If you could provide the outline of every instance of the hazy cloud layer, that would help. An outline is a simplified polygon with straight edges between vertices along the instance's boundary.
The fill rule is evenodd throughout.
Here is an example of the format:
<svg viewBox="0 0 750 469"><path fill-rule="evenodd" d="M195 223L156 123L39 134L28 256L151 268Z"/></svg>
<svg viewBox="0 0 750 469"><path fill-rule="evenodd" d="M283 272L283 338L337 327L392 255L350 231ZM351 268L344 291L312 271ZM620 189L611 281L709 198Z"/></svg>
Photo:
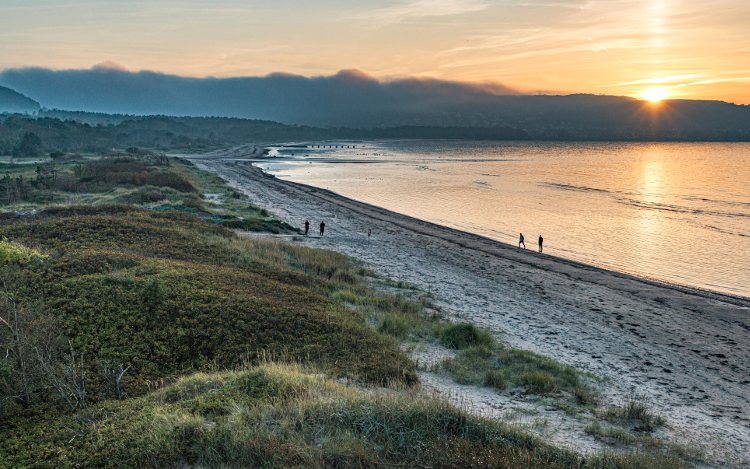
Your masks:
<svg viewBox="0 0 750 469"><path fill-rule="evenodd" d="M512 89L493 83L475 84L427 79L408 78L386 81L377 80L358 70L341 71L337 75L311 78L287 74L273 74L263 77L219 78L192 78L149 72L127 72L116 63L105 63L90 69L57 71L41 68L12 69L0 72L0 83L35 99L47 108L112 113L240 117L266 119L289 123L302 123L320 125L389 125L389 119L408 117L412 123L422 123L428 118L433 123L440 122L448 112L463 112L487 103L493 97L516 94Z"/></svg>
<svg viewBox="0 0 750 469"><path fill-rule="evenodd" d="M750 107L710 101L671 101L655 104L624 97L585 95L523 95L499 84L479 84L412 78L382 81L356 70L343 71L332 76L312 77L279 73L261 77L225 78L192 78L149 72L127 72L115 63L105 63L91 69L55 71L41 68L14 69L0 72L0 83L23 93L49 108L147 115L243 117L317 126L370 128L399 127L391 132L370 134L388 138L421 137L577 139L667 139L750 140ZM473 133L467 127L483 130ZM705 79L689 76L690 81Z"/></svg>

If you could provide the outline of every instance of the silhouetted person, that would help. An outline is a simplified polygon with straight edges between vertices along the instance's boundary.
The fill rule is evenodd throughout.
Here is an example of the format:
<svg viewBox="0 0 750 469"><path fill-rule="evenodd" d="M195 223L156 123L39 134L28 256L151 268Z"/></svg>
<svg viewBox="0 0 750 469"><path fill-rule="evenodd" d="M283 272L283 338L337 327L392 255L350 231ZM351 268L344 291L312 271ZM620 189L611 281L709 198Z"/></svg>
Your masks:
<svg viewBox="0 0 750 469"><path fill-rule="evenodd" d="M368 240L371 236L371 230L372 229L368 228Z"/></svg>
<svg viewBox="0 0 750 469"><path fill-rule="evenodd" d="M322 237L324 234L325 226L325 222L323 221L321 221L320 226L320 236Z"/></svg>
<svg viewBox="0 0 750 469"><path fill-rule="evenodd" d="M309 220L304 221L305 235L308 235L310 224Z"/></svg>
<svg viewBox="0 0 750 469"><path fill-rule="evenodd" d="M538 242L539 248L539 252L542 253L543 251L543 242L544 240L541 234L539 236Z"/></svg>
<svg viewBox="0 0 750 469"><path fill-rule="evenodd" d="M519 248L522 247L524 248L522 249L526 249L524 239L525 239L523 234L521 233L520 232L519 239Z"/></svg>

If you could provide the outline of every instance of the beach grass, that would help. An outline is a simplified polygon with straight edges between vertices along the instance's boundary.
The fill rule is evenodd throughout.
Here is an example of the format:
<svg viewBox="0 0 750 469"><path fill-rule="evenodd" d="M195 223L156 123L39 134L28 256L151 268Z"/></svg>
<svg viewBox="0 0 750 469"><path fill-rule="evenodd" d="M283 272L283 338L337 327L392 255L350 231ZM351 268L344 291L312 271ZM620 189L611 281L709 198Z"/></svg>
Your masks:
<svg viewBox="0 0 750 469"><path fill-rule="evenodd" d="M416 393L417 370L401 347L405 341L433 340L457 353L439 368L461 382L501 388L522 387L529 393L571 392L581 401L590 402L594 395L576 370L539 355L499 344L490 333L470 324L455 324L441 319L428 294L407 284L378 277L356 261L337 253L274 240L240 237L235 231L297 232L214 177L189 164L145 151L137 155L71 156L58 163L0 166L6 177L0 181L0 256L4 265L0 272L0 349L7 351L0 359L0 467L130 466L383 467L683 467L680 462L658 454L603 454L587 457L546 444L517 428L475 416L444 401Z"/></svg>
<svg viewBox="0 0 750 469"><path fill-rule="evenodd" d="M644 453L651 453L660 452L663 454L669 454L686 462L704 462L704 454L694 446L689 446L677 444L657 438L649 434L620 427L610 425L597 421L595 421L586 426L585 432L596 439L605 443L613 447L625 447L639 450Z"/></svg>
<svg viewBox="0 0 750 469"><path fill-rule="evenodd" d="M435 334L439 337L442 344L447 347L455 349L465 349L469 347L473 347L490 346L494 345L494 340L489 332L481 329L470 323L460 323L456 324L448 323L441 323L436 326Z"/></svg>
<svg viewBox="0 0 750 469"><path fill-rule="evenodd" d="M581 404L592 404L598 401L598 394L588 383L583 374L574 368L529 351L510 348L492 341L490 345L471 346L459 351L455 357L446 359L436 366L437 371L446 372L457 382L461 384L484 385L503 390L510 387L522 387L526 393L544 395L563 391L575 395Z"/></svg>
<svg viewBox="0 0 750 469"><path fill-rule="evenodd" d="M662 416L652 411L647 404L643 397L635 396L631 396L624 401L621 405L609 407L603 412L603 418L611 422L631 425L635 431L651 432L660 427L666 425L666 419Z"/></svg>
<svg viewBox="0 0 750 469"><path fill-rule="evenodd" d="M191 375L141 397L118 401L107 401L77 412L73 418L43 415L32 417L32 425L61 429L53 433L29 433L29 421L11 420L9 425L14 441L23 450L4 453L7 467L44 463L50 466L63 466L74 463L90 467L115 465L145 467L185 466L212 467L460 467L593 468L683 467L680 462L664 456L634 454L622 455L603 454L586 457L551 446L509 425L474 416L442 400L383 392L372 392L340 384L300 365L267 362L235 371ZM60 448L65 450L39 452L39 448ZM5 451L10 440L4 439L0 444Z"/></svg>

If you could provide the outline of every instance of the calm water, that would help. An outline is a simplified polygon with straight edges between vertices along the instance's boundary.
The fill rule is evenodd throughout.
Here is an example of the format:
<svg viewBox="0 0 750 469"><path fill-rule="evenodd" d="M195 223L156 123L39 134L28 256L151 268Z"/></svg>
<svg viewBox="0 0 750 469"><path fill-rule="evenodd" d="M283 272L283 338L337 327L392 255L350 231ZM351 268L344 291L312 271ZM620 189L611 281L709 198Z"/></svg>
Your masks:
<svg viewBox="0 0 750 469"><path fill-rule="evenodd" d="M326 188L346 196L419 218L515 244L519 233L524 232L529 249L535 249L538 235L543 234L547 253L664 281L750 296L750 143L486 143L439 141L389 141L357 144L357 148L332 150L281 148L277 153L285 158L262 164L263 168L282 178Z"/></svg>

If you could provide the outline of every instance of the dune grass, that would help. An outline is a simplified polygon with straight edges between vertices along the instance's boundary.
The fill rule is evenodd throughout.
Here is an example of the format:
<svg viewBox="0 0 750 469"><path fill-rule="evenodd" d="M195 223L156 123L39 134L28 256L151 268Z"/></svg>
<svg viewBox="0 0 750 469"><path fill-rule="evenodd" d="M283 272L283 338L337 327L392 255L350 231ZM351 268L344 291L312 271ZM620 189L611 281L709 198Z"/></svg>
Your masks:
<svg viewBox="0 0 750 469"><path fill-rule="evenodd" d="M662 426L666 425L666 419L652 411L646 403L644 398L636 396L631 396L620 405L607 408L603 414L604 419L614 423L624 424L631 426L634 431L651 432Z"/></svg>
<svg viewBox="0 0 750 469"><path fill-rule="evenodd" d="M90 467L108 466L163 467L187 466L208 467L489 467L559 468L682 467L671 458L650 456L647 464L641 464L642 455L599 455L585 458L566 450L555 448L508 425L470 415L444 401L428 398L415 399L411 394L373 393L336 383L298 365L265 363L238 371L194 375L183 378L164 388L138 398L106 402L77 413L73 420L38 416L49 427L61 425L56 433L28 434L23 423L11 420L10 425L16 433L20 451L7 451L8 440L0 441L6 467L31 465L64 466L74 463Z"/></svg>
<svg viewBox="0 0 750 469"><path fill-rule="evenodd" d="M490 333L477 327L472 324L466 323L460 323L456 324L448 323L437 324L435 332L444 346L455 349L464 349L471 347L492 346L494 341Z"/></svg>
<svg viewBox="0 0 750 469"><path fill-rule="evenodd" d="M669 454L685 462L704 462L704 454L694 446L689 447L684 445L675 444L671 442L656 438L650 434L610 425L596 421L594 421L585 428L585 432L596 439L614 447L619 447L634 448L638 450L642 453L654 453Z"/></svg>
<svg viewBox="0 0 750 469"><path fill-rule="evenodd" d="M599 393L591 384L592 379L574 368L544 356L528 351L511 348L497 342L490 332L469 323L453 323L426 313L429 303L424 296L419 296L418 290L409 289L417 299L400 296L372 296L372 292L364 294L349 286L333 292L332 298L349 306L354 310L365 314L379 331L400 340L423 341L436 340L446 348L457 350L456 357L445 360L437 366L437 370L448 374L458 383L493 387L500 390L522 386L527 394L547 395L562 392L570 394L576 403L587 406L596 405L599 400Z"/></svg>
<svg viewBox="0 0 750 469"><path fill-rule="evenodd" d="M582 373L572 367L529 351L510 348L496 342L488 332L467 324L439 325L439 331L453 331L448 333L442 332L438 334L444 344L450 344L460 349L455 357L446 359L436 367L438 371L447 372L457 383L489 386L502 390L513 387L523 387L526 393L545 395L563 391L574 395L580 404L592 404L597 402L598 394L587 382Z"/></svg>
<svg viewBox="0 0 750 469"><path fill-rule="evenodd" d="M0 348L11 352L0 358L0 466L225 467L681 467L681 462L659 454L604 454L586 458L541 442L518 429L475 417L442 401L415 394L416 367L400 349L401 341L431 340L457 351L457 357L440 366L457 380L501 388L522 386L531 393L571 392L585 402L595 395L572 369L538 355L501 346L489 333L468 324L453 324L439 318L425 293L402 283L379 278L344 255L282 242L238 237L232 229L293 233L295 229L276 220L215 177L196 170L192 165L147 153L139 156L72 157L59 164L2 166L10 175L0 183L1 224L0 315L11 312L22 317L13 334L0 327ZM17 332L32 345L26 352L16 350ZM70 392L79 393L73 407L60 406ZM28 368L43 352L49 363Z"/></svg>

